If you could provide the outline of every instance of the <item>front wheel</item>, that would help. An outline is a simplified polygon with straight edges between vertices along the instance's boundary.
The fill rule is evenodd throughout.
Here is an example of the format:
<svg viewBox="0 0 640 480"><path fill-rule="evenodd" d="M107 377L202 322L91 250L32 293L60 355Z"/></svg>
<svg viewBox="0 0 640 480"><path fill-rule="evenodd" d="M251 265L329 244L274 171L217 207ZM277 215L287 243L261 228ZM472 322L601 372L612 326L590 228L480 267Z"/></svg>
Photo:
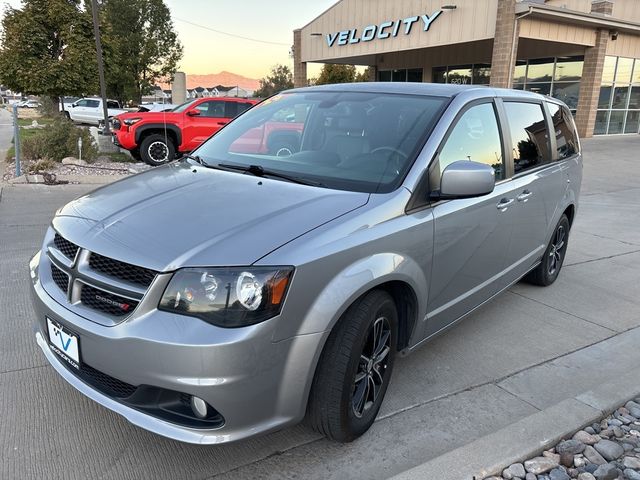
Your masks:
<svg viewBox="0 0 640 480"><path fill-rule="evenodd" d="M168 162L175 158L175 147L171 139L171 138L158 134L154 134L146 137L142 140L140 148L140 154L143 161L152 166L158 166Z"/></svg>
<svg viewBox="0 0 640 480"><path fill-rule="evenodd" d="M540 264L525 277L525 281L532 284L542 286L548 286L555 282L559 274L563 264L568 245L570 226L569 221L567 216L563 214L555 229L548 246L544 254Z"/></svg>
<svg viewBox="0 0 640 480"><path fill-rule="evenodd" d="M331 439L341 442L351 442L366 432L374 422L381 405L391 377L397 342L398 328L398 317L395 302L387 292L375 290L368 293L348 309L330 335L321 355L312 386L307 411L307 421L313 429Z"/></svg>

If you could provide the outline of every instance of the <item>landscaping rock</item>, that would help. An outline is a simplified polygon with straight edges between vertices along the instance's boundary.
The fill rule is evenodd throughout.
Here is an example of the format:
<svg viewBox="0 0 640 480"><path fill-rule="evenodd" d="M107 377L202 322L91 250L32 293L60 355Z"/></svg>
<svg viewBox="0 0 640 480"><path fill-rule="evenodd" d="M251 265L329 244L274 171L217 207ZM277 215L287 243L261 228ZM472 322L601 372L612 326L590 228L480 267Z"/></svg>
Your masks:
<svg viewBox="0 0 640 480"><path fill-rule="evenodd" d="M527 472L529 472L538 475L548 472L559 466L559 458L557 462L555 459L542 456L544 457L538 457L528 460L524 462L524 466Z"/></svg>
<svg viewBox="0 0 640 480"><path fill-rule="evenodd" d="M578 480L596 480L594 476L591 473L585 472L578 474Z"/></svg>
<svg viewBox="0 0 640 480"><path fill-rule="evenodd" d="M599 466L593 474L594 477L598 480L613 480L617 479L618 475L618 471L614 464L605 464L600 466Z"/></svg>
<svg viewBox="0 0 640 480"><path fill-rule="evenodd" d="M634 457L626 456L625 458L624 456L623 464L625 468L629 468L633 469L640 470L640 459Z"/></svg>
<svg viewBox="0 0 640 480"><path fill-rule="evenodd" d="M585 444L580 441L575 439L563 441L556 446L556 453L562 455L566 453L573 455L578 454L583 452L585 448Z"/></svg>
<svg viewBox="0 0 640 480"><path fill-rule="evenodd" d="M623 473L628 480L640 480L640 473L639 473L634 470L627 468L629 469L625 469Z"/></svg>
<svg viewBox="0 0 640 480"><path fill-rule="evenodd" d="M505 469L502 474L503 478L507 479L519 478L521 479L525 477L526 473L524 466L520 463L510 465L507 469Z"/></svg>
<svg viewBox="0 0 640 480"><path fill-rule="evenodd" d="M583 453L586 459L591 463L597 465L601 465L607 463L605 459L597 452L593 446L587 446Z"/></svg>
<svg viewBox="0 0 640 480"><path fill-rule="evenodd" d="M620 457L624 454L624 450L621 445L612 441L608 440L602 440L593 446L606 460L611 461L616 459Z"/></svg>
<svg viewBox="0 0 640 480"><path fill-rule="evenodd" d="M591 433L590 433L585 430L589 429L592 431L594 430L590 427L587 427L587 429L579 431L573 436L573 439L578 441L585 445L594 445L598 441L595 436Z"/></svg>
<svg viewBox="0 0 640 480"><path fill-rule="evenodd" d="M537 480L537 476L535 474L531 473L526 473L525 478L525 480Z"/></svg>
<svg viewBox="0 0 640 480"><path fill-rule="evenodd" d="M549 475L550 480L571 480L571 477L563 470L556 468L551 471Z"/></svg>

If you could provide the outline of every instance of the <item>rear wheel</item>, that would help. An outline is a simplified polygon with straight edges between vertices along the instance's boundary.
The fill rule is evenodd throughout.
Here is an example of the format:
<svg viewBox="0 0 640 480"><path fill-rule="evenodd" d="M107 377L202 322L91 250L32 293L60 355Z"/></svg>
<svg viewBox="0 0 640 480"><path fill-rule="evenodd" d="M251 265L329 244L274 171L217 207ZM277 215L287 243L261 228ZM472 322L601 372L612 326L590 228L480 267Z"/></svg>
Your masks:
<svg viewBox="0 0 640 480"><path fill-rule="evenodd" d="M525 277L525 281L532 284L542 286L548 286L555 282L562 267L567 250L570 226L567 216L563 214L553 234L549 244L538 267L532 271Z"/></svg>
<svg viewBox="0 0 640 480"><path fill-rule="evenodd" d="M153 166L161 165L175 159L175 147L171 138L158 134L153 134L144 138L141 143L140 150L141 157L143 161Z"/></svg>
<svg viewBox="0 0 640 480"><path fill-rule="evenodd" d="M366 432L374 422L381 405L391 377L397 342L398 318L395 302L389 294L380 290L370 292L349 308L330 335L321 356L312 385L307 412L307 420L313 429L331 439L342 442L351 442Z"/></svg>

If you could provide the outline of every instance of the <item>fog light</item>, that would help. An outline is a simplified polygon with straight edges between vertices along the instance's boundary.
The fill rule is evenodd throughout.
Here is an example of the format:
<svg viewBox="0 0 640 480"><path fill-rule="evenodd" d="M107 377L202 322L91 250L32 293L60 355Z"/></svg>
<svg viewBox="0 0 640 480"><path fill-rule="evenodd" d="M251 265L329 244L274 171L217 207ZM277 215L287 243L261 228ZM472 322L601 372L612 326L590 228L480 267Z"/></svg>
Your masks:
<svg viewBox="0 0 640 480"><path fill-rule="evenodd" d="M196 396L192 396L190 401L192 410L196 417L203 419L207 417L208 413L208 406L206 402L202 399Z"/></svg>

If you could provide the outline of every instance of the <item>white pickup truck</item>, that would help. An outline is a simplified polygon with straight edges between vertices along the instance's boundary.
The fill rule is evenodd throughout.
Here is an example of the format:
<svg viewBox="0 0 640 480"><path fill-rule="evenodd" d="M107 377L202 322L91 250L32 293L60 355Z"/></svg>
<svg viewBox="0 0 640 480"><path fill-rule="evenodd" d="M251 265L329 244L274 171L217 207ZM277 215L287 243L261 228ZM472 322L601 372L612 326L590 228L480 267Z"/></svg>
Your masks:
<svg viewBox="0 0 640 480"><path fill-rule="evenodd" d="M102 99L98 98L82 98L70 104L63 104L63 109L66 116L74 122L96 125L101 125L104 121L104 117ZM109 118L127 112L127 111L120 108L119 102L112 100L107 100L107 110Z"/></svg>

